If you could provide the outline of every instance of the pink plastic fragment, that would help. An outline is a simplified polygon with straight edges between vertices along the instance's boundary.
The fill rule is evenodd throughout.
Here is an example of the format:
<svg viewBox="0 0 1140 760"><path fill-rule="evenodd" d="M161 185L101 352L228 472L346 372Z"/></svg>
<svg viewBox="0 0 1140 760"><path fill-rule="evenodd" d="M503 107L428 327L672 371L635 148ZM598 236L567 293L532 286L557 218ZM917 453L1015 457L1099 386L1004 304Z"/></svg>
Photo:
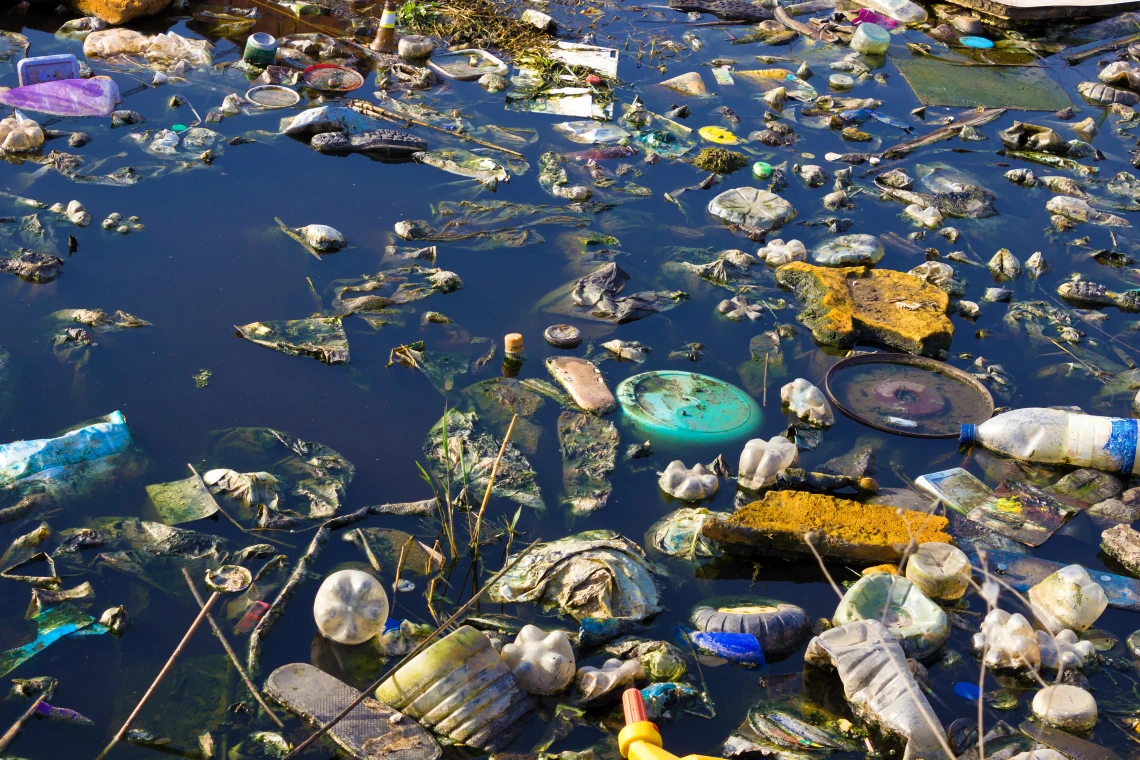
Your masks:
<svg viewBox="0 0 1140 760"><path fill-rule="evenodd" d="M862 23L870 23L878 25L888 30L896 28L900 23L890 18L877 13L867 8L861 8L853 21L853 25L857 26Z"/></svg>

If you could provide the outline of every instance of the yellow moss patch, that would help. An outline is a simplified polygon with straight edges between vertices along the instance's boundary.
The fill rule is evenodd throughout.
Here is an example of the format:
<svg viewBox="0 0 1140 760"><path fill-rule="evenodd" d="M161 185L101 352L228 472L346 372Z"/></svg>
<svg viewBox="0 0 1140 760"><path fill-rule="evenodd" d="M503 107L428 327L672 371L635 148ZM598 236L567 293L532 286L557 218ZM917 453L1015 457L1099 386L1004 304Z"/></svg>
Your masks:
<svg viewBox="0 0 1140 760"><path fill-rule="evenodd" d="M898 575L898 570L896 566L892 564L883 564L865 568L861 572L862 576L867 576L879 573L885 573L894 575Z"/></svg>
<svg viewBox="0 0 1140 760"><path fill-rule="evenodd" d="M869 267L823 267L801 262L793 262L777 269L777 283L792 290L804 306L798 319L809 327L818 342L830 345L848 345L860 339L871 339L912 353L931 355L949 347L953 336L953 326L947 314L950 299L944 291L918 278L898 271L873 269Z"/></svg>
<svg viewBox="0 0 1140 760"><path fill-rule="evenodd" d="M934 542L949 543L953 540L944 530L949 522L944 517L906 510L899 511L894 507L864 504L828 495L797 491L768 491L763 500L750 503L737 510L729 521L754 530L796 534L817 531L829 537L854 544L888 546L908 543L912 537L919 543Z"/></svg>

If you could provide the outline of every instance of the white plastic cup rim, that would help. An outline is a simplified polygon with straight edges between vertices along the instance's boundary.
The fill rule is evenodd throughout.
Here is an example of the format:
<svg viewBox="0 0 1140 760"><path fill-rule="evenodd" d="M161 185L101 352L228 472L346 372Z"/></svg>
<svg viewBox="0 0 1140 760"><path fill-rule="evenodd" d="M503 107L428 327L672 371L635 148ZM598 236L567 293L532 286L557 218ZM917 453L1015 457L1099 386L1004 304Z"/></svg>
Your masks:
<svg viewBox="0 0 1140 760"><path fill-rule="evenodd" d="M247 44L256 49L266 51L275 51L277 48L277 41L272 35L261 32L251 34L247 40Z"/></svg>

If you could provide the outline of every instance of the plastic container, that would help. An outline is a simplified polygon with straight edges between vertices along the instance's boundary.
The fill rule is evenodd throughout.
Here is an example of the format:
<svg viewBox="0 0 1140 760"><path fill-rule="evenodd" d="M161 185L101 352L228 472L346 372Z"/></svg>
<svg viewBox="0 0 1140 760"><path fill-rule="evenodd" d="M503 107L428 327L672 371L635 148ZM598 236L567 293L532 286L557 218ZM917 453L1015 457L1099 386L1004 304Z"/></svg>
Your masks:
<svg viewBox="0 0 1140 760"><path fill-rule="evenodd" d="M314 617L321 634L341 644L352 645L362 644L383 631L389 610L388 600L382 584L370 574L357 570L343 570L330 574L319 588L314 603Z"/></svg>
<svg viewBox="0 0 1140 760"><path fill-rule="evenodd" d="M858 0L858 4L905 24L925 23L928 19L928 14L923 8L908 0Z"/></svg>
<svg viewBox="0 0 1140 760"><path fill-rule="evenodd" d="M243 60L253 65L265 67L274 63L278 45L277 40L271 35L263 32L259 32L250 35L247 39L243 54Z"/></svg>
<svg viewBox="0 0 1140 760"><path fill-rule="evenodd" d="M469 626L462 626L415 657L382 683L376 690L376 698L430 729L455 741L490 752L506 746L519 734L525 716L534 709L534 704L483 633Z"/></svg>
<svg viewBox="0 0 1140 760"><path fill-rule="evenodd" d="M850 44L850 48L864 54L880 55L885 54L890 44L890 35L888 31L873 23L862 23L857 27Z"/></svg>
<svg viewBox="0 0 1140 760"><path fill-rule="evenodd" d="M1107 597L1102 587L1091 577L1086 569L1079 565L1069 565L1050 575L1029 590L1027 594L1032 611L1039 621L1055 635L1066 628L1082 633L1093 625L1108 606Z"/></svg>
<svg viewBox="0 0 1140 760"><path fill-rule="evenodd" d="M752 437L759 431L763 416L758 404L743 390L714 378L686 371L669 370L637 374L621 382L616 389L616 396L625 417L639 433L639 437L649 437L656 445L671 443L681 445L719 444Z"/></svg>
<svg viewBox="0 0 1140 760"><path fill-rule="evenodd" d="M78 62L75 56L71 54L56 54L58 55L40 56L21 59L17 64L17 70L19 85L23 86L50 81L67 80L75 80L80 78Z"/></svg>
<svg viewBox="0 0 1140 760"><path fill-rule="evenodd" d="M977 445L1014 458L1041 464L1068 464L1112 472L1140 474L1140 463L1137 459L1138 420L1087 415L1046 408L1023 408L997 415L980 424L962 424L959 443Z"/></svg>
<svg viewBox="0 0 1140 760"><path fill-rule="evenodd" d="M937 652L946 642L950 634L949 619L945 612L907 579L884 573L877 573L861 579L847 591L836 610L833 622L838 626L860 620L880 620L885 623L888 632L899 640L907 656L921 660Z"/></svg>

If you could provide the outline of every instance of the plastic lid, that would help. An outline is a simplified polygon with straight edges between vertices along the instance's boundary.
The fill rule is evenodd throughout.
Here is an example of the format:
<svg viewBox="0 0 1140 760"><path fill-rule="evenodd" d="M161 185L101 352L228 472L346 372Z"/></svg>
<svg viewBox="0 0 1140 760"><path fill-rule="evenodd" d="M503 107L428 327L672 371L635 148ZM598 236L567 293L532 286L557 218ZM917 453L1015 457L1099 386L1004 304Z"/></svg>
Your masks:
<svg viewBox="0 0 1140 760"><path fill-rule="evenodd" d="M960 429L959 440L960 445L971 444L975 442L976 428L975 424L962 424Z"/></svg>
<svg viewBox="0 0 1140 760"><path fill-rule="evenodd" d="M300 95L292 89L279 85L263 85L252 88L245 93L246 100L255 105L265 108L282 108L294 105L300 100Z"/></svg>
<svg viewBox="0 0 1140 760"><path fill-rule="evenodd" d="M327 91L345 92L354 90L364 85L364 77L358 72L349 68L332 64L316 64L305 69L300 79L311 88Z"/></svg>
<svg viewBox="0 0 1140 760"><path fill-rule="evenodd" d="M740 142L739 138L730 131L716 126L706 126L699 129L698 133L703 139L717 144L734 145Z"/></svg>
<svg viewBox="0 0 1140 760"><path fill-rule="evenodd" d="M982 37L972 36L960 37L959 42L962 46L981 49L989 49L994 47L994 43L990 40Z"/></svg>
<svg viewBox="0 0 1140 760"><path fill-rule="evenodd" d="M758 179L766 179L772 176L773 168L768 162L759 161L754 163L752 169L754 177Z"/></svg>
<svg viewBox="0 0 1140 760"><path fill-rule="evenodd" d="M642 373L626 379L617 386L616 395L626 417L641 433L684 444L719 443L732 439L754 437L762 423L762 412L757 403L743 390L714 378L690 372L672 370Z"/></svg>
<svg viewBox="0 0 1140 760"><path fill-rule="evenodd" d="M178 133L186 131L189 128L183 124L174 124L171 128L174 132Z"/></svg>

